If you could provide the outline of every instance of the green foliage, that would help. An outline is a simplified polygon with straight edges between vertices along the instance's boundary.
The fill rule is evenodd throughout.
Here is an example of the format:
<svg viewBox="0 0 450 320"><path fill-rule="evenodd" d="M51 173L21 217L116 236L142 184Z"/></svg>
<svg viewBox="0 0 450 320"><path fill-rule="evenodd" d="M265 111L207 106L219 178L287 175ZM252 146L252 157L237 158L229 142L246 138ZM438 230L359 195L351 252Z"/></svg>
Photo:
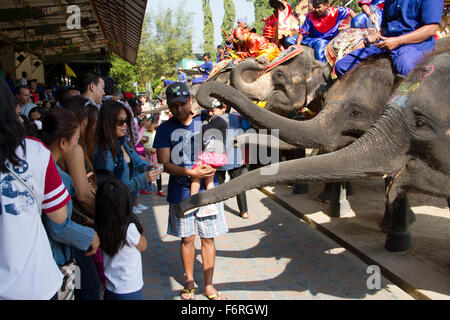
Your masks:
<svg viewBox="0 0 450 320"><path fill-rule="evenodd" d="M212 16L212 14L209 2L211 0L202 0L202 5L204 20L203 36L204 38L204 46L203 44L204 53L208 53L211 55L211 59L214 60L215 52L216 52L214 42L214 26Z"/></svg>
<svg viewBox="0 0 450 320"><path fill-rule="evenodd" d="M137 81L139 85L139 90L143 90L147 82L151 81L153 89L161 83L160 77L164 76L168 79L176 79L176 72L175 67L178 61L184 58L194 58L192 51L192 14L184 12L183 8L187 5L183 2L177 10L168 9L164 10L160 7L157 13L146 14L143 25L140 45L138 53L136 65L132 66L121 59L117 57L112 58L111 62L113 66L111 70L111 77L117 81L119 89L131 87L131 82Z"/></svg>
<svg viewBox="0 0 450 320"><path fill-rule="evenodd" d="M331 2L333 6L338 7L344 7L344 5L350 0L330 0L330 4ZM359 6L358 7L358 2L357 0L353 0L351 4L347 7L353 9L357 14L361 12L361 10Z"/></svg>
<svg viewBox="0 0 450 320"><path fill-rule="evenodd" d="M224 14L222 26L221 28L227 32L228 34L232 33L235 24L236 18L236 12L233 0L224 0L224 8L225 12ZM225 43L225 36L222 32L221 34L222 34L223 43Z"/></svg>
<svg viewBox="0 0 450 320"><path fill-rule="evenodd" d="M255 22L254 27L255 27L258 34L263 34L263 30L264 22L263 20L273 14L273 8L270 7L269 2L268 0L246 0L249 2L253 2L254 6L254 10Z"/></svg>
<svg viewBox="0 0 450 320"><path fill-rule="evenodd" d="M119 57L114 54L111 57L111 61L112 67L110 71L110 76L115 80L118 89L122 92L130 91L134 91L134 87L132 86L132 82L136 82L137 78L136 66L131 65L131 64Z"/></svg>

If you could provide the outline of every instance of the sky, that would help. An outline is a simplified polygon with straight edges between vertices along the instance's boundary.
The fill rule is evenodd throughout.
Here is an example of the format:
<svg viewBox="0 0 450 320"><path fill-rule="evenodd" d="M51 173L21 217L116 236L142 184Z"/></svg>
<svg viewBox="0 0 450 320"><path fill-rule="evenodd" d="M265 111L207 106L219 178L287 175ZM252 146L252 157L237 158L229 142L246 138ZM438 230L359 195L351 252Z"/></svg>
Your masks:
<svg viewBox="0 0 450 320"><path fill-rule="evenodd" d="M193 49L194 53L203 53L203 23L202 0L147 0L147 11L158 12L159 5L163 8L171 8L175 10L183 3L186 3L185 10L194 13L192 27L193 25ZM223 0L210 0L210 5L213 16L214 30L215 28L214 37L216 46L222 42L221 31L222 20L224 15ZM243 16L248 17L248 24L253 24L254 20L254 10L253 3L245 0L233 0L236 11L236 18Z"/></svg>

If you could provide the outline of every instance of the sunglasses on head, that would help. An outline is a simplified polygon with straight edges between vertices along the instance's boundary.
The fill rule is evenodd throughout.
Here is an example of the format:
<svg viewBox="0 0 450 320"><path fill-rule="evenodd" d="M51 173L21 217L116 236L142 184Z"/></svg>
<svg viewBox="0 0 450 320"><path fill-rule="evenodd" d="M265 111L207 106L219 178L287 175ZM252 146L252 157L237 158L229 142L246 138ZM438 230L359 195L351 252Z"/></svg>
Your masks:
<svg viewBox="0 0 450 320"><path fill-rule="evenodd" d="M124 126L125 123L126 125L128 121L128 117L127 119L121 119L116 121L117 126L121 126L120 127Z"/></svg>

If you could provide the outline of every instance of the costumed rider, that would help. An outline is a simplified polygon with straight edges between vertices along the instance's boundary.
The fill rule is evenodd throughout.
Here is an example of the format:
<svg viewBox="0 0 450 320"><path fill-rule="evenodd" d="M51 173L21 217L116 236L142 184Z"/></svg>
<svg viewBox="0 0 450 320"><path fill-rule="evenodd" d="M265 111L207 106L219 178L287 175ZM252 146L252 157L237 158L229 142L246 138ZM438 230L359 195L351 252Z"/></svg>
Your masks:
<svg viewBox="0 0 450 320"><path fill-rule="evenodd" d="M239 27L234 30L233 35L235 44L237 47L237 51L232 53L233 58L238 58L245 59L251 57L256 58L256 60L263 64L268 63L274 59L278 56L280 51L277 45L271 42L263 36L253 32L249 32L248 28L244 29Z"/></svg>
<svg viewBox="0 0 450 320"><path fill-rule="evenodd" d="M359 0L357 4L361 7L362 13L359 14L352 20L351 25L352 28L373 28L379 31L381 27L383 11L384 7L385 0Z"/></svg>
<svg viewBox="0 0 450 320"><path fill-rule="evenodd" d="M294 14L289 3L285 0L269 0L270 6L274 9L274 13L269 17L264 20L263 35L271 42L276 44L280 47L284 42L284 38L286 38L298 34L299 26L299 21Z"/></svg>
<svg viewBox="0 0 450 320"><path fill-rule="evenodd" d="M308 15L303 25L301 26L299 35L290 37L286 39L287 46L296 45L300 47L301 44L306 45L314 49L315 53L315 58L323 63L327 63L325 53L325 48L332 39L336 37L339 32L339 27L342 22L349 17L354 18L356 15L352 9L339 7L330 7L329 0L312 0L313 10Z"/></svg>
<svg viewBox="0 0 450 320"><path fill-rule="evenodd" d="M381 29L381 33L376 34L373 45L353 51L338 61L335 66L336 74L340 77L360 63L370 57L375 57L387 52L392 59L393 65L397 73L405 76L409 74L419 61L423 59L424 55L430 52L434 49L435 42L434 37L439 27L444 6L444 0L385 0Z"/></svg>
<svg viewBox="0 0 450 320"><path fill-rule="evenodd" d="M204 53L203 58L204 64L197 66L196 66L191 69L198 69L203 73L202 76L195 78L192 80L192 84L197 84L205 82L208 78L213 68L213 64L211 61L211 57L209 53Z"/></svg>

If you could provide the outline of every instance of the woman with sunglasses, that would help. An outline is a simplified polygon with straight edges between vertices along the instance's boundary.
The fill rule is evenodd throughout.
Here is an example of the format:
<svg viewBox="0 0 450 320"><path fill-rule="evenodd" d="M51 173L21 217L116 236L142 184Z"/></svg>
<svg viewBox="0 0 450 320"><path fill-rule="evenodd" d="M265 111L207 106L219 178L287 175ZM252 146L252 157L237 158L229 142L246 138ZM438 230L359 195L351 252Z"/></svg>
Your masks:
<svg viewBox="0 0 450 320"><path fill-rule="evenodd" d="M94 166L95 170L104 169L111 171L116 179L118 179L125 183L130 191L133 204L137 194L141 190L151 191L151 183L155 181L161 172L158 168L151 170L150 164L140 158L131 142L133 135L130 129L133 121L131 112L120 101L109 101L104 104L100 110L96 131L96 148L94 152Z"/></svg>

